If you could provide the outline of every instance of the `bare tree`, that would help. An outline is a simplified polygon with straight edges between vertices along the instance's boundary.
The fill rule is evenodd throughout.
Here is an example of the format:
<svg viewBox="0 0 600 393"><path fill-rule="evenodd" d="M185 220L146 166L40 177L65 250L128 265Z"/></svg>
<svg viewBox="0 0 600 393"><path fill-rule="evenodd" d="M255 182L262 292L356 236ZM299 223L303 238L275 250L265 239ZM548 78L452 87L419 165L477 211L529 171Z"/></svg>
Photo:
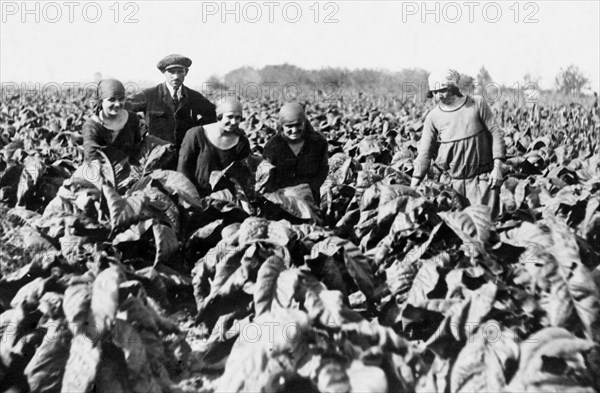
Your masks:
<svg viewBox="0 0 600 393"><path fill-rule="evenodd" d="M582 89L588 85L589 80L577 66L571 64L565 69L561 69L555 78L555 82L557 90L564 93L571 95L582 95Z"/></svg>

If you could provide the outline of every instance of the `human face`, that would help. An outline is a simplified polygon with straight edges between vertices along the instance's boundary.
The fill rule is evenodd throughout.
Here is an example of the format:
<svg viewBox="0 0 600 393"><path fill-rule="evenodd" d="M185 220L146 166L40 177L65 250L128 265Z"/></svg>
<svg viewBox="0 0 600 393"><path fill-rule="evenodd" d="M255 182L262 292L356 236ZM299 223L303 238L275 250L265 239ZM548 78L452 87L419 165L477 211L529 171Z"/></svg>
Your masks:
<svg viewBox="0 0 600 393"><path fill-rule="evenodd" d="M234 132L238 130L242 119L241 113L237 112L226 112L222 114L222 118L219 121L221 130L224 132Z"/></svg>
<svg viewBox="0 0 600 393"><path fill-rule="evenodd" d="M296 122L294 123L282 124L282 134L289 142L296 143L303 141L304 136L305 122Z"/></svg>
<svg viewBox="0 0 600 393"><path fill-rule="evenodd" d="M187 76L188 69L183 67L173 67L164 71L165 78L167 83L174 88L179 88L183 84L186 74Z"/></svg>
<svg viewBox="0 0 600 393"><path fill-rule="evenodd" d="M456 99L457 97L452 93L448 87L443 87L443 88L436 90L432 91L432 93L436 102L440 102L444 104L449 104L453 103Z"/></svg>
<svg viewBox="0 0 600 393"><path fill-rule="evenodd" d="M125 97L111 97L109 98L104 98L102 101L102 107L103 115L109 118L116 117L124 107Z"/></svg>

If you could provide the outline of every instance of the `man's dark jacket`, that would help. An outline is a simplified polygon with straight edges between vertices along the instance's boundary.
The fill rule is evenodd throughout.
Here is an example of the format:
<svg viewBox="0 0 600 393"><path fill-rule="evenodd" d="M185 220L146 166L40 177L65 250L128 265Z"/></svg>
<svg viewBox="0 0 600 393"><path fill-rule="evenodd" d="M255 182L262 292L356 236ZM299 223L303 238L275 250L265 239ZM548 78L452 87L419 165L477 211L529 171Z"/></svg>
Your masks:
<svg viewBox="0 0 600 393"><path fill-rule="evenodd" d="M162 83L154 87L145 89L133 96L128 102L127 109L136 112L144 112L149 134L174 144L179 148L188 129L199 125L204 125L216 122L215 105L198 92L183 86L181 92L182 96L176 109L174 103L166 84Z"/></svg>

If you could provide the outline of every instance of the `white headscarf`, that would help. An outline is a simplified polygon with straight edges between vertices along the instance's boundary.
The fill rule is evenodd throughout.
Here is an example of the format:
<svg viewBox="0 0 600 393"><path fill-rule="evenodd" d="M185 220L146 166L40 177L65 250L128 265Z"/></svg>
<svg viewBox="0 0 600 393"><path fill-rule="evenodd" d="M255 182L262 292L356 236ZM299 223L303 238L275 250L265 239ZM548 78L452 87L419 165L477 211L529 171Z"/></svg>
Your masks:
<svg viewBox="0 0 600 393"><path fill-rule="evenodd" d="M428 78L429 90L432 91L438 90L452 85L459 87L460 78L460 74L456 70L447 68L446 69L442 69L431 72Z"/></svg>

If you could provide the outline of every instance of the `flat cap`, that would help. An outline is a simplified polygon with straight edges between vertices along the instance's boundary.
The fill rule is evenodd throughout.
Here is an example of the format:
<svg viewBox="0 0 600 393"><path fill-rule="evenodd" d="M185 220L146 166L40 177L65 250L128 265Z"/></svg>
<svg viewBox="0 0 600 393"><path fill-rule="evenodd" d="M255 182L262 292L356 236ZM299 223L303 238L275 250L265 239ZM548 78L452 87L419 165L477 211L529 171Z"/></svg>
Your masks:
<svg viewBox="0 0 600 393"><path fill-rule="evenodd" d="M166 56L157 63L157 68L162 72L170 68L175 67L182 67L189 68L192 63L191 59L181 55L177 54L172 54Z"/></svg>

